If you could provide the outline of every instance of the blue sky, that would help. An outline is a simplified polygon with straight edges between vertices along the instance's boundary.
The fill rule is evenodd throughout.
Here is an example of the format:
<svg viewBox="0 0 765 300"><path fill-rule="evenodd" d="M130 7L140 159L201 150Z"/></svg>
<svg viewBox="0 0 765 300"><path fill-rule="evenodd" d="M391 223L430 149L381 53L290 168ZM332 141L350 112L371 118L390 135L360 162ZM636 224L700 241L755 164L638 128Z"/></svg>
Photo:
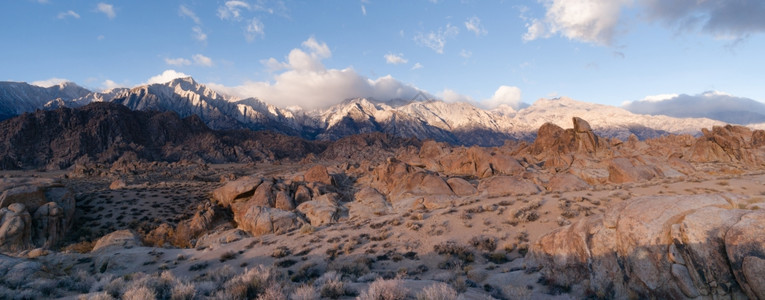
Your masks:
<svg viewBox="0 0 765 300"><path fill-rule="evenodd" d="M256 97L280 106L299 105L309 107L326 106L350 97L409 98L419 89L448 101L470 101L485 107L523 102L530 103L541 97L567 96L579 100L613 105L663 94L699 94L712 90L765 102L764 60L765 2L758 0L672 0L546 0L536 1L420 0L398 1L282 1L260 0L232 1L105 1L11 0L0 3L0 80L46 83L68 80L95 90L119 86L129 87L188 75L225 93Z"/></svg>

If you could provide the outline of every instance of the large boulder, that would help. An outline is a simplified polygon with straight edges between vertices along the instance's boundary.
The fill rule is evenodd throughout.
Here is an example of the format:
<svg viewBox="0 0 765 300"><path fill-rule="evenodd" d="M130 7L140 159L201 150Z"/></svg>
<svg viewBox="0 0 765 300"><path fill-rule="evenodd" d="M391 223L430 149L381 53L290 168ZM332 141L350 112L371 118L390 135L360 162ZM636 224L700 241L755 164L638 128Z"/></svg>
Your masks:
<svg viewBox="0 0 765 300"><path fill-rule="evenodd" d="M104 236L97 240L91 252L98 252L107 251L107 249L119 249L136 247L141 245L140 237L134 230L121 230L115 231Z"/></svg>
<svg viewBox="0 0 765 300"><path fill-rule="evenodd" d="M332 185L334 181L330 175L326 167L322 165L316 165L308 170L304 175L305 181L308 182L317 182L322 183L326 185Z"/></svg>
<svg viewBox="0 0 765 300"><path fill-rule="evenodd" d="M339 210L336 198L336 194L326 194L315 198L314 200L301 203L297 208L299 212L303 213L310 222L312 226L321 226L330 224L337 221Z"/></svg>
<svg viewBox="0 0 765 300"><path fill-rule="evenodd" d="M246 176L226 184L212 191L213 199L217 201L222 207L228 207L239 198L245 200L252 196L256 188L260 185L263 180L260 178Z"/></svg>
<svg viewBox="0 0 765 300"><path fill-rule="evenodd" d="M559 228L537 240L531 247L528 266L540 268L543 276L551 283L562 286L582 285L583 289L605 298L696 298L740 297L742 293L753 299L760 297L762 289L762 261L765 257L765 211L739 209L739 198L731 195L692 195L688 196L663 196L645 197L622 202L608 209L604 214L582 219L570 225Z"/></svg>
<svg viewBox="0 0 765 300"><path fill-rule="evenodd" d="M214 207L209 202L204 205L200 205L194 215L189 219L180 221L176 227L173 238L173 244L180 247L190 247L195 245L195 239L212 228L213 222L216 215Z"/></svg>
<svg viewBox="0 0 765 300"><path fill-rule="evenodd" d="M495 176L481 181L478 187L480 193L490 198L517 195L530 195L540 192L540 188L534 183L509 176Z"/></svg>
<svg viewBox="0 0 765 300"><path fill-rule="evenodd" d="M455 178L450 178L446 181L449 186L454 193L458 196L468 196L476 194L477 190L473 185L466 180L458 177L453 177Z"/></svg>
<svg viewBox="0 0 765 300"><path fill-rule="evenodd" d="M386 200L384 196L375 189L370 187L364 187L354 194L354 202L346 204L349 209L349 218L352 219L356 218L365 219L369 219L390 213L392 209L391 205Z"/></svg>
<svg viewBox="0 0 765 300"><path fill-rule="evenodd" d="M545 188L549 191L557 192L576 191L589 189L591 186L587 182L576 176L572 174L568 173L557 173L550 179Z"/></svg>
<svg viewBox="0 0 765 300"><path fill-rule="evenodd" d="M634 165L630 159L621 157L619 158L614 158L609 165L608 169L609 173L609 181L615 183L637 182L650 180L659 177L663 177L661 170L653 166L645 165Z"/></svg>
<svg viewBox="0 0 765 300"><path fill-rule="evenodd" d="M256 236L272 233L278 234L282 234L301 227L304 223L295 213L278 209L262 206L252 205L247 207L243 212L234 214L234 219L240 229L247 231Z"/></svg>
<svg viewBox="0 0 765 300"><path fill-rule="evenodd" d="M7 253L13 253L30 248L32 233L32 219L25 206L20 203L13 203L7 207L0 208L0 252Z"/></svg>

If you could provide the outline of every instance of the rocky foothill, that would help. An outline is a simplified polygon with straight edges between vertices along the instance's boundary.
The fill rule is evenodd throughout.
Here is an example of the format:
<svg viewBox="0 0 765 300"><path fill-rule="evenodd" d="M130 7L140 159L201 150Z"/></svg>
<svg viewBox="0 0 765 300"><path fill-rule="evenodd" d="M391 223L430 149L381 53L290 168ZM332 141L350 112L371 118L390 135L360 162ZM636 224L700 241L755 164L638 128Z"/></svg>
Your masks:
<svg viewBox="0 0 765 300"><path fill-rule="evenodd" d="M765 298L765 171L765 131L730 125L705 129L702 136L670 135L644 140L632 136L624 140L597 136L588 122L576 117L568 130L548 122L540 127L533 142L509 141L498 147L456 146L440 142L397 138L378 133L351 136L332 142L307 141L268 132L212 131L194 117L182 119L172 113L136 112L105 103L74 110L40 111L0 123L2 168L35 170L3 170L0 189L0 298L137 298L178 299L226 298L299 299L339 298L384 299L687 298Z"/></svg>

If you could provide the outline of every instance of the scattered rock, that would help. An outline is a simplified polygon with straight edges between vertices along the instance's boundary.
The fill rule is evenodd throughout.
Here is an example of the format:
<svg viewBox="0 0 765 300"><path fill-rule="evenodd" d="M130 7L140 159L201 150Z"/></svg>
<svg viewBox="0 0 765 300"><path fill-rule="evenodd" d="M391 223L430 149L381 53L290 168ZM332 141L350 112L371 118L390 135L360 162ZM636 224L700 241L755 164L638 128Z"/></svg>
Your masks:
<svg viewBox="0 0 765 300"><path fill-rule="evenodd" d="M328 171L326 167L322 165L316 165L307 171L304 176L306 182L317 182L322 183L326 185L333 185L333 180Z"/></svg>
<svg viewBox="0 0 765 300"><path fill-rule="evenodd" d="M138 234L134 231L130 230L119 230L108 234L98 239L93 248L91 252L107 251L104 249L119 249L135 247L141 245L140 238Z"/></svg>

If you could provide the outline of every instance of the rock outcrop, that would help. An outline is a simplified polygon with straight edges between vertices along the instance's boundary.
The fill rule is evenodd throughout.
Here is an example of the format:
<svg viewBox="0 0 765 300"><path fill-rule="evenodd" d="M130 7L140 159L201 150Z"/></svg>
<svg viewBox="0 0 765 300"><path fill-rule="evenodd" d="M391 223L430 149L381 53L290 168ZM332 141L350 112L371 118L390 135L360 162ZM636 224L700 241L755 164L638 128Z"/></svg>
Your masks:
<svg viewBox="0 0 765 300"><path fill-rule="evenodd" d="M761 264L765 259L765 212L743 208L753 205L733 195L694 195L690 196L658 196L639 198L620 203L608 209L604 215L595 215L558 229L542 237L532 246L529 266L540 267L544 278L550 283L561 286L581 285L589 293L607 298L654 298L737 297L743 294L753 299L761 298L765 289L762 280L765 275Z"/></svg>
<svg viewBox="0 0 765 300"><path fill-rule="evenodd" d="M14 253L22 250L41 247L48 248L54 245L63 238L72 225L75 211L75 201L73 193L58 182L49 179L10 178L0 181L0 187L3 191L0 195L0 251L7 253Z"/></svg>

